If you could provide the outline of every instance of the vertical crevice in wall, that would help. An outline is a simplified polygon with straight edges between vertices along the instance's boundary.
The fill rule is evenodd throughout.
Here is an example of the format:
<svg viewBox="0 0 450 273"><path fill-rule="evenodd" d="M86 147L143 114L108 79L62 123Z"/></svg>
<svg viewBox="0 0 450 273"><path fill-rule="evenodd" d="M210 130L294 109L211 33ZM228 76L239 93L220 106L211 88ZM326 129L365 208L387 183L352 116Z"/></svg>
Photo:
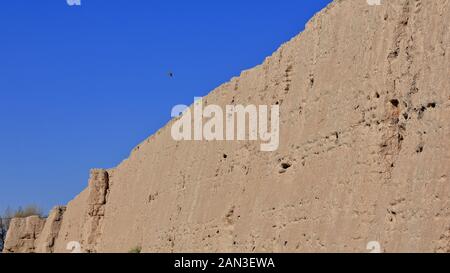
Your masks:
<svg viewBox="0 0 450 273"><path fill-rule="evenodd" d="M89 184L89 188L88 205L85 224L84 223L82 238L82 243L83 251L88 253L97 252L97 246L100 240L102 232L103 221L105 214L105 206L107 202L107 198L109 193L109 175L108 171L101 169L93 169L91 173Z"/></svg>
<svg viewBox="0 0 450 273"><path fill-rule="evenodd" d="M54 246L59 234L63 219L63 216L67 208L63 206L59 206L54 208L53 208L48 217L46 221L43 229L37 241L36 246L36 252L41 253L54 253Z"/></svg>
<svg viewBox="0 0 450 273"><path fill-rule="evenodd" d="M385 130L381 146L381 154L385 163L385 173L388 180L392 177L392 168L394 168L396 160L402 149L402 144L405 139L408 121L410 120L413 109L412 96L420 91L417 84L420 74L420 70L415 70L413 52L415 49L415 34L410 26L414 23L413 16L420 11L421 5L420 0L406 0L403 4L401 14L399 19L396 23L392 45L387 57L388 69L386 79L388 101L385 114L387 130ZM406 67L400 65L403 61L407 64Z"/></svg>

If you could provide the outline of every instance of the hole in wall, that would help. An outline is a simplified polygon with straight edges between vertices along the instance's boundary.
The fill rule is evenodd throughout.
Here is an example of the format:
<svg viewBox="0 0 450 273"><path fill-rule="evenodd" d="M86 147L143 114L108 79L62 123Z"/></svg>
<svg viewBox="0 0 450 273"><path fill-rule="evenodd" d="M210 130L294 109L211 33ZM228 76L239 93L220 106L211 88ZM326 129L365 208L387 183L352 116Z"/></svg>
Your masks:
<svg viewBox="0 0 450 273"><path fill-rule="evenodd" d="M416 150L416 153L422 153L424 149L424 146L423 145L419 145Z"/></svg>
<svg viewBox="0 0 450 273"><path fill-rule="evenodd" d="M435 108L436 107L436 103L434 102L432 102L428 104L427 107L430 108Z"/></svg>
<svg viewBox="0 0 450 273"><path fill-rule="evenodd" d="M281 163L281 169L279 171L280 174L285 173L287 170L288 169L292 166L290 163L284 162L285 163Z"/></svg>
<svg viewBox="0 0 450 273"><path fill-rule="evenodd" d="M399 100L397 99L394 99L390 100L390 102L394 107L398 107L399 105Z"/></svg>
<svg viewBox="0 0 450 273"><path fill-rule="evenodd" d="M422 119L424 115L424 113L426 110L426 109L423 105L418 111L418 119Z"/></svg>

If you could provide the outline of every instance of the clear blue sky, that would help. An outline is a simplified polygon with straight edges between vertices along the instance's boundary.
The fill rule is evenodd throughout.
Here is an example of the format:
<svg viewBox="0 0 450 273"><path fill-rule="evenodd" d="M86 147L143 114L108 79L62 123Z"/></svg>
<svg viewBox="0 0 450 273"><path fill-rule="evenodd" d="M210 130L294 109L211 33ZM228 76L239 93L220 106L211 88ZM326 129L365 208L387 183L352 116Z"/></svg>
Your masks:
<svg viewBox="0 0 450 273"><path fill-rule="evenodd" d="M15 207L32 203L39 205L46 211L55 205L65 204L86 187L90 168L112 168L128 156L133 147L164 125L170 118L171 108L177 104L192 104L194 96L204 96L215 87L237 75L243 70L259 64L283 43L303 30L305 23L317 12L328 4L331 0L213 0L204 1L174 0L82 0L82 7L69 7L64 0L10 0L1 2L0 13L0 213L8 206ZM176 76L172 79L167 76L168 71L173 71Z"/></svg>

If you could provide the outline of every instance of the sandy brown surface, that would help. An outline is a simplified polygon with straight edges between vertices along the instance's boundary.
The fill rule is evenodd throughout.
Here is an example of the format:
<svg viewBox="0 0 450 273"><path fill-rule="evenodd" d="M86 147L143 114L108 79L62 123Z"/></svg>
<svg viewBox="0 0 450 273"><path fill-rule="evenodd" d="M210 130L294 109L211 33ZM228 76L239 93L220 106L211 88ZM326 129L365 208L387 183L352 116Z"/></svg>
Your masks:
<svg viewBox="0 0 450 273"><path fill-rule="evenodd" d="M369 241L378 241L385 252L450 252L450 27L450 0L401 0L383 1L382 6L369 6L365 0L336 0L308 23L305 31L282 46L262 64L220 86L206 97L207 103L222 104L280 104L280 148L274 152L260 152L259 142L235 141L173 141L170 134L171 123L134 149L129 158L112 170L93 170L88 188L68 204L60 224L47 220L44 238L54 238L54 246L49 247L45 240L38 240L37 250L44 251L67 252L66 246L69 241L79 241L85 252L126 252L138 246L145 252L367 252L366 246Z"/></svg>

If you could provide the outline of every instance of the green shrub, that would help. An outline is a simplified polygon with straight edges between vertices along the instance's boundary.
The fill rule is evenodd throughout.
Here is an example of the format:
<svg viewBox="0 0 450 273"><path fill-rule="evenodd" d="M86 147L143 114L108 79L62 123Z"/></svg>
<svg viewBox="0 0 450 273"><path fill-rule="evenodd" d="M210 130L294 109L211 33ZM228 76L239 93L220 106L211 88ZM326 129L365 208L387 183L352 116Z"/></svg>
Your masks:
<svg viewBox="0 0 450 273"><path fill-rule="evenodd" d="M131 253L136 253L134 254L138 253L141 253L142 247L138 246L133 248L128 252Z"/></svg>

